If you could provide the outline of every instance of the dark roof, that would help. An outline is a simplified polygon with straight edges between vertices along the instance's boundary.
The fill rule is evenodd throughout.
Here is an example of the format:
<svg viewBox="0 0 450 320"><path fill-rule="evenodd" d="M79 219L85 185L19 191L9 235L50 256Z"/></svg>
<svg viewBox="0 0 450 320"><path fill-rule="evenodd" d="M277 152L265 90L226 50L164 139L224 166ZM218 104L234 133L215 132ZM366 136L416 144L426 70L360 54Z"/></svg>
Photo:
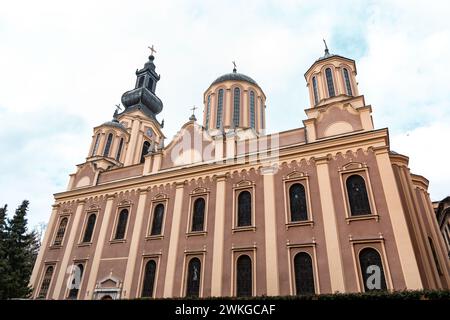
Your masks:
<svg viewBox="0 0 450 320"><path fill-rule="evenodd" d="M225 74L219 77L214 81L213 81L211 85L222 82L231 80L232 81L245 81L253 84L258 86L257 82L255 80L248 76L240 73L234 72L226 74Z"/></svg>
<svg viewBox="0 0 450 320"><path fill-rule="evenodd" d="M110 126L119 128L125 130L127 129L120 123L116 120L111 120L113 121L108 121L102 124L102 125L106 126Z"/></svg>

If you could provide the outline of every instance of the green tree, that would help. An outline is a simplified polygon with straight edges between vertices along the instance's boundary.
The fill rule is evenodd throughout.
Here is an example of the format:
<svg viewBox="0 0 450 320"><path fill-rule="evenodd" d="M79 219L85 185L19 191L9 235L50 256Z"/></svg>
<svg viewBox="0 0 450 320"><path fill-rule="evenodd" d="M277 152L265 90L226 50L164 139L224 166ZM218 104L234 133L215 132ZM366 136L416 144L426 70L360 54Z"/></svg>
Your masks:
<svg viewBox="0 0 450 320"><path fill-rule="evenodd" d="M29 281L33 267L39 248L39 239L36 232L28 232L26 214L27 214L29 202L25 199L17 209L12 219L8 219L7 227L6 252L7 259L9 270L7 278L7 298L25 298L29 296L32 289L29 285Z"/></svg>
<svg viewBox="0 0 450 320"><path fill-rule="evenodd" d="M0 207L0 299L4 299L7 298L7 293L9 270L7 256L6 247L7 249L6 239L7 241L7 221L6 217L7 209L7 205L4 205L4 207Z"/></svg>

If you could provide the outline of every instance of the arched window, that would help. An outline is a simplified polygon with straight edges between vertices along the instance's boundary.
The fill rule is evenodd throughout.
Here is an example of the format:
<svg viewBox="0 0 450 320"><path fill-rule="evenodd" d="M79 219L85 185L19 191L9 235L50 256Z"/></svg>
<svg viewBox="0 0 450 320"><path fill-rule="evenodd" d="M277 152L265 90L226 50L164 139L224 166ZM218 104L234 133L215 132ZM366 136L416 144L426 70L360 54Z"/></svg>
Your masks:
<svg viewBox="0 0 450 320"><path fill-rule="evenodd" d="M57 246L62 244L62 243L67 225L68 221L68 218L62 218L59 225L55 239L53 244Z"/></svg>
<svg viewBox="0 0 450 320"><path fill-rule="evenodd" d="M137 87L139 88L143 86L145 78L146 77L142 76L138 78L138 83Z"/></svg>
<svg viewBox="0 0 450 320"><path fill-rule="evenodd" d="M156 271L156 262L153 260L149 260L146 264L144 272L144 276L142 292L142 297L153 297L154 286Z"/></svg>
<svg viewBox="0 0 450 320"><path fill-rule="evenodd" d="M250 124L251 128L255 129L255 95L253 91L250 91Z"/></svg>
<svg viewBox="0 0 450 320"><path fill-rule="evenodd" d="M237 259L236 266L236 296L241 297L252 296L252 263L251 258L247 255L242 255Z"/></svg>
<svg viewBox="0 0 450 320"><path fill-rule="evenodd" d="M142 149L140 163L144 163L145 161L145 155L149 152L150 146L150 142L148 141L144 141Z"/></svg>
<svg viewBox="0 0 450 320"><path fill-rule="evenodd" d="M347 69L345 67L343 70L344 78L347 94L347 95L352 96L352 90L350 80L349 73Z"/></svg>
<svg viewBox="0 0 450 320"><path fill-rule="evenodd" d="M84 268L83 264L79 264L75 267L77 268L72 276L72 287L69 291L68 299L77 299L79 290L81 285L82 275L83 277Z"/></svg>
<svg viewBox="0 0 450 320"><path fill-rule="evenodd" d="M223 103L223 89L220 89L218 92L218 101L217 105L216 124L216 128L218 129L222 127L222 123Z"/></svg>
<svg viewBox="0 0 450 320"><path fill-rule="evenodd" d="M96 214L91 214L88 218L83 239L83 242L86 243L91 242L94 229L96 220Z"/></svg>
<svg viewBox="0 0 450 320"><path fill-rule="evenodd" d="M48 296L47 295L50 285L52 279L53 271L54 270L53 266L48 266L46 270L42 281L41 286L38 297L44 299Z"/></svg>
<svg viewBox="0 0 450 320"><path fill-rule="evenodd" d="M97 152L99 144L100 138L100 134L97 134L94 146L92 152L91 156L94 156Z"/></svg>
<svg viewBox="0 0 450 320"><path fill-rule="evenodd" d="M325 71L327 84L329 97L333 97L335 96L335 92L333 78L331 68L327 68Z"/></svg>
<svg viewBox="0 0 450 320"><path fill-rule="evenodd" d="M153 215L153 219L151 231L151 235L160 235L162 230L163 219L164 215L164 205L160 203L155 207Z"/></svg>
<svg viewBox="0 0 450 320"><path fill-rule="evenodd" d="M289 189L290 207L291 221L295 222L296 221L304 221L308 219L307 214L307 207L305 189L303 185L299 183L294 183Z"/></svg>
<svg viewBox="0 0 450 320"><path fill-rule="evenodd" d="M116 160L119 161L120 161L120 157L122 152L123 144L124 139L122 138L121 137L119 144L116 156Z"/></svg>
<svg viewBox="0 0 450 320"><path fill-rule="evenodd" d="M313 88L314 102L316 104L320 103L319 102L319 96L318 91L317 78L314 76L312 79Z"/></svg>
<svg viewBox="0 0 450 320"><path fill-rule="evenodd" d="M381 258L379 254L375 249L371 248L364 248L359 252L359 257L361 272L364 284L364 291L379 290L387 290L384 272Z"/></svg>
<svg viewBox="0 0 450 320"><path fill-rule="evenodd" d="M354 216L364 215L371 214L370 206L365 182L363 177L359 175L352 175L346 179L346 183L347 191L350 207L351 215Z"/></svg>
<svg viewBox="0 0 450 320"><path fill-rule="evenodd" d="M294 260L295 281L296 293L297 295L306 294L315 294L314 279L312 261L311 257L308 253L304 252L300 252L295 255Z"/></svg>
<svg viewBox="0 0 450 320"><path fill-rule="evenodd" d="M125 235L128 217L129 212L128 209L122 209L119 214L116 230L115 237L115 239L124 239Z"/></svg>
<svg viewBox="0 0 450 320"><path fill-rule="evenodd" d="M429 244L431 249L434 261L439 275L443 275L439 262L437 254L435 250L435 248L432 240L431 237L428 237Z"/></svg>
<svg viewBox="0 0 450 320"><path fill-rule="evenodd" d="M148 90L152 91L153 87L153 81L150 77L148 80L147 86Z"/></svg>
<svg viewBox="0 0 450 320"><path fill-rule="evenodd" d="M107 157L108 155L109 157L109 154L112 142L113 136L113 135L111 132L109 135L108 133L106 144L104 149L103 156Z"/></svg>
<svg viewBox="0 0 450 320"><path fill-rule="evenodd" d="M240 123L240 90L239 88L235 88L234 91L234 102L233 121L234 127L239 127Z"/></svg>
<svg viewBox="0 0 450 320"><path fill-rule="evenodd" d="M250 226L252 222L251 219L252 214L251 193L248 191L243 191L239 193L238 200L238 216L237 218L238 226Z"/></svg>
<svg viewBox="0 0 450 320"><path fill-rule="evenodd" d="M192 227L191 231L203 231L204 229L205 206L205 202L204 198L198 198L194 201L193 210L192 223Z"/></svg>
<svg viewBox="0 0 450 320"><path fill-rule="evenodd" d="M207 102L206 116L205 125L208 130L209 127L210 118L211 104L211 95L208 95Z"/></svg>
<svg viewBox="0 0 450 320"><path fill-rule="evenodd" d="M188 268L187 280L186 289L186 296L189 297L198 297L199 295L200 290L201 270L201 263L199 259L197 258L193 258L189 261Z"/></svg>
<svg viewBox="0 0 450 320"><path fill-rule="evenodd" d="M263 101L264 100L260 99L260 127L261 129L264 128L264 106Z"/></svg>

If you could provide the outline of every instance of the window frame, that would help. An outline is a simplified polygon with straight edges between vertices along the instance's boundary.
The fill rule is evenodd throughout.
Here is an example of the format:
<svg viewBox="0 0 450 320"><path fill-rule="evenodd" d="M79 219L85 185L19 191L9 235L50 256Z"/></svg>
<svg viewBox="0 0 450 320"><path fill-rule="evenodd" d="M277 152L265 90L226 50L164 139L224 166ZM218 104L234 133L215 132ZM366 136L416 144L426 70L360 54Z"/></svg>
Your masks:
<svg viewBox="0 0 450 320"><path fill-rule="evenodd" d="M56 262L46 262L42 268L40 278L39 285L34 295L35 299L39 299L46 300L48 297L51 290L53 283L54 285L54 280L56 268ZM50 266L51 267L53 268L52 273L47 291L45 297L40 297L40 291L41 291L46 272Z"/></svg>
<svg viewBox="0 0 450 320"><path fill-rule="evenodd" d="M114 144L115 136L115 132L113 131L109 131L105 132L105 138L103 148L101 155L103 157L111 158L110 155L112 152L112 151ZM108 141L108 140L111 135L111 141L108 147ZM108 152L106 154L107 146L108 148Z"/></svg>
<svg viewBox="0 0 450 320"><path fill-rule="evenodd" d="M325 87L328 99L329 98L333 98L337 96L336 83L334 74L335 72L334 71L335 67L330 65L326 65L328 66L324 66L323 73L324 71ZM327 76L327 72L328 68L330 70L331 82L333 90L334 95L331 95L330 93L328 80Z"/></svg>
<svg viewBox="0 0 450 320"><path fill-rule="evenodd" d="M321 294L320 285L320 279L318 271L317 250L315 241L307 243L291 243L287 244L287 246L289 261L288 268L289 274L290 294L295 296L296 294L295 271L294 257L300 252L304 252L310 255L312 262L313 273L314 285L315 294Z"/></svg>
<svg viewBox="0 0 450 320"><path fill-rule="evenodd" d="M142 292L144 283L145 275L145 269L146 265L150 260L154 260L156 264L155 277L153 287L153 291L151 299L152 298L156 298L157 288L158 287L159 269L160 263L161 253L152 253L150 254L144 254L142 257L141 262L141 266L139 276L138 278L139 280L136 290L136 297L141 297L142 299Z"/></svg>
<svg viewBox="0 0 450 320"><path fill-rule="evenodd" d="M370 178L369 169L367 165L362 163L356 162L349 162L341 168L340 167L338 171L340 175L342 195L343 199L345 215L345 219L348 225L351 221L362 220L366 220L373 219L379 222L379 217L375 203L375 199L373 194L372 183ZM357 216L352 216L351 213L350 203L348 197L348 193L346 183L348 177L355 174L360 176L364 179L371 212L370 214L361 215Z"/></svg>
<svg viewBox="0 0 450 320"><path fill-rule="evenodd" d="M256 218L255 213L256 199L255 182L246 180L244 180L234 185L233 186L233 208L234 212L232 216L232 233L238 232L245 231L256 231ZM251 196L251 224L248 226L238 226L238 198L239 194L244 191L249 191Z"/></svg>
<svg viewBox="0 0 450 320"><path fill-rule="evenodd" d="M63 299L70 300L79 300L80 296L80 294L86 275L86 268L88 263L88 259L78 259L72 261L72 265L83 265L83 271L81 276L80 285L77 295L75 299L69 299L70 290L66 285L66 289L64 295L65 298ZM69 279L68 277L66 281L70 280Z"/></svg>
<svg viewBox="0 0 450 320"><path fill-rule="evenodd" d="M283 182L284 194L285 220L286 230L292 227L303 226L314 226L314 220L311 199L309 181L309 175L306 173L294 170L294 171L287 175L282 178ZM303 221L291 221L290 196L289 191L291 186L297 183L302 184L305 189L306 202L307 206L307 215L308 219Z"/></svg>
<svg viewBox="0 0 450 320"><path fill-rule="evenodd" d="M239 86L234 86L230 89L232 89L233 100L232 109L232 122L233 128L240 127L242 123L242 111L243 99L243 95L244 89ZM237 126L235 122L236 114L236 90L239 90L238 109L239 115L238 113Z"/></svg>
<svg viewBox="0 0 450 320"><path fill-rule="evenodd" d="M344 65L342 66L341 67L342 71L342 75L343 83L345 91L345 94L352 97L354 96L354 92L352 84L351 73L351 71L348 66ZM347 71L348 81L349 88L347 85L347 81L345 75L345 71ZM350 94L349 92L350 90Z"/></svg>
<svg viewBox="0 0 450 320"><path fill-rule="evenodd" d="M319 104L320 102L319 88L318 79L318 74L313 74L311 78L311 88L314 105L315 106Z"/></svg>
<svg viewBox="0 0 450 320"><path fill-rule="evenodd" d="M187 223L186 230L186 237L195 236L207 235L208 226L208 222L209 200L209 196L210 192L209 189L203 188L196 188L190 193L189 198L189 210ZM192 231L192 226L194 211L194 204L196 199L203 198L205 201L205 206L203 226L203 231Z"/></svg>
<svg viewBox="0 0 450 320"><path fill-rule="evenodd" d="M257 280L256 274L257 268L256 249L256 245L246 247L236 247L232 248L232 255L231 259L232 263L231 268L231 287L230 285L231 291L231 296L237 297L237 261L240 256L246 255L250 257L252 264L252 294L248 297L253 297L258 295L257 288L257 284L256 280Z"/></svg>
<svg viewBox="0 0 450 320"><path fill-rule="evenodd" d="M59 248L63 247L67 232L68 232L69 225L71 222L71 213L63 213L58 216L58 222L59 223L55 224L55 230L54 228L52 239L50 243L50 248ZM67 218L67 223L66 225L64 234L61 241L61 244L57 245L55 242L57 235L61 222L64 218Z"/></svg>
<svg viewBox="0 0 450 320"><path fill-rule="evenodd" d="M256 98L255 90L251 88L249 88L248 91L249 91L248 95L249 117L249 127L255 130L256 130L256 117L257 119L256 110L256 102L257 96ZM252 99L253 101L253 119L252 116ZM253 96L253 100L252 98Z"/></svg>
<svg viewBox="0 0 450 320"><path fill-rule="evenodd" d="M86 211L83 223L83 225L81 230L79 239L78 244L79 247L84 246L89 246L93 243L93 239L95 235L95 231L98 221L99 214L101 209L97 208L99 209L91 209ZM88 220L91 214L95 214L96 218L91 238L89 242L84 242L84 236L86 231Z"/></svg>
<svg viewBox="0 0 450 320"><path fill-rule="evenodd" d="M206 248L201 250L189 250L184 252L183 264L182 277L182 284L180 290L180 297L186 297L187 285L188 275L187 277L188 269L188 265L192 258L197 258L200 260L201 266L200 274L199 298L204 297L204 284L205 266L205 262Z"/></svg>
<svg viewBox="0 0 450 320"><path fill-rule="evenodd" d="M217 88L217 102L216 107L215 118L216 122L214 127L215 129L219 129L223 128L224 122L224 116L225 98L225 90L227 89L220 87L222 88ZM219 113L219 105L221 109Z"/></svg>
<svg viewBox="0 0 450 320"><path fill-rule="evenodd" d="M161 193L152 198L150 206L150 213L147 225L145 240L150 240L163 239L164 237L165 229L165 225L167 214L169 197L165 194ZM154 210L158 204L163 204L164 208L163 218L162 220L161 233L158 235L151 235L151 231L153 223L154 211Z"/></svg>
<svg viewBox="0 0 450 320"><path fill-rule="evenodd" d="M385 243L384 238L381 236L377 238L371 237L367 238L355 239L354 240L352 236L349 240L351 244L352 249L352 253L353 263L357 286L359 292L364 292L364 279L361 272L360 264L359 255L362 249L369 248L375 249L378 253L380 255L384 273L387 291L393 290L393 285L389 263L386 252Z"/></svg>
<svg viewBox="0 0 450 320"><path fill-rule="evenodd" d="M125 200L119 203L116 208L116 211L112 229L110 235L110 241L109 241L111 244L116 243L123 243L127 242L127 238L130 222L130 220L132 216L133 204L131 201ZM115 239L116 232L118 225L119 216L121 212L124 208L128 210L127 224L126 223L124 238L122 239Z"/></svg>

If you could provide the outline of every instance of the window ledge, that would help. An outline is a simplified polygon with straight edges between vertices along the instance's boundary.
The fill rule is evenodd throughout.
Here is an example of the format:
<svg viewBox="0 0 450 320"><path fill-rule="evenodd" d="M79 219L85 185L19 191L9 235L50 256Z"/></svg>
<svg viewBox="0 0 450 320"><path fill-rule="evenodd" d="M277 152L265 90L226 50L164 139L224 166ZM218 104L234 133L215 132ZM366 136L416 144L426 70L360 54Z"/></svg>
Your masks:
<svg viewBox="0 0 450 320"><path fill-rule="evenodd" d="M205 231L191 231L186 233L186 237L199 236L206 236L207 232Z"/></svg>
<svg viewBox="0 0 450 320"><path fill-rule="evenodd" d="M153 240L160 240L164 238L164 236L162 235L152 235L150 236L146 236L145 239L146 241Z"/></svg>
<svg viewBox="0 0 450 320"><path fill-rule="evenodd" d="M82 242L84 243L80 243L76 246L81 247L87 247L92 245L92 242Z"/></svg>
<svg viewBox="0 0 450 320"><path fill-rule="evenodd" d="M236 227L232 229L233 234L234 233L239 232L251 231L255 232L256 230L256 226L247 226L243 227Z"/></svg>
<svg viewBox="0 0 450 320"><path fill-rule="evenodd" d="M50 251L51 250L55 250L59 249L63 247L62 245L53 245L49 246Z"/></svg>
<svg viewBox="0 0 450 320"><path fill-rule="evenodd" d="M287 230L292 227L310 226L313 227L314 223L314 221L310 220L306 220L304 221L300 221L290 222L286 223L286 230Z"/></svg>
<svg viewBox="0 0 450 320"><path fill-rule="evenodd" d="M358 216L348 217L346 219L347 224L350 224L350 222L364 220L371 220L373 219L377 221L378 222L380 218L378 214L368 214L366 215L362 215Z"/></svg>
<svg viewBox="0 0 450 320"><path fill-rule="evenodd" d="M126 241L126 239L114 239L109 241L111 245L112 244L125 243Z"/></svg>

